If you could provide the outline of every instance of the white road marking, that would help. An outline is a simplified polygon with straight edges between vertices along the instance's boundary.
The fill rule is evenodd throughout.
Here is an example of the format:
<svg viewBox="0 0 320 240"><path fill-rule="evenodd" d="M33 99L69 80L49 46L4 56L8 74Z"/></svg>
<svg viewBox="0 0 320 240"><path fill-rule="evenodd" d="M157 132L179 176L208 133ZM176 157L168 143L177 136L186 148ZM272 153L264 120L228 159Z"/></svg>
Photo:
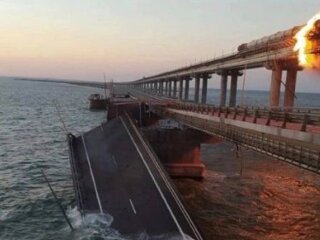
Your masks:
<svg viewBox="0 0 320 240"><path fill-rule="evenodd" d="M129 199L129 201L131 205L132 209L135 215L136 214L137 214L136 210L131 199Z"/></svg>
<svg viewBox="0 0 320 240"><path fill-rule="evenodd" d="M185 234L184 233L178 221L166 199L154 176L151 171L142 154L140 150L135 142L122 117L120 115L120 119L128 134L137 151L140 156L147 170L157 189L169 212L179 231L183 239L186 240Z"/></svg>
<svg viewBox="0 0 320 240"><path fill-rule="evenodd" d="M89 167L90 173L93 183L95 191L98 204L99 205L100 213L103 214L103 211L100 199L99 192L98 194L95 178L92 170L91 163L88 152L87 153L87 149L84 137L85 136L81 135L83 143L86 156Z"/></svg>
<svg viewBox="0 0 320 240"><path fill-rule="evenodd" d="M101 125L100 124L101 131L104 132L103 126Z"/></svg>

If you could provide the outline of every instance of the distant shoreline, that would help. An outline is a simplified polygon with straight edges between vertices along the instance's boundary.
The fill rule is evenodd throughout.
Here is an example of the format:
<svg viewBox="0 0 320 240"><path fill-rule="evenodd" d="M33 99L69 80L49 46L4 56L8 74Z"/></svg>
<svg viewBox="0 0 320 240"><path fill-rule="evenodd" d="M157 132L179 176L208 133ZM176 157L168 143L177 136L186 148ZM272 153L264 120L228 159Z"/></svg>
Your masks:
<svg viewBox="0 0 320 240"><path fill-rule="evenodd" d="M4 76L0 76L0 81L2 77L3 78L6 78L14 80L26 81L30 81L49 82L58 83L77 84L83 84L87 86L97 87L101 88L104 83L103 81L92 81L63 79L42 78L34 78L24 77ZM300 94L320 94L319 92L310 92L298 91L295 93ZM246 91L265 92L269 92L269 90L248 89L246 89L244 90ZM215 90L219 91L219 89L217 88L212 88L208 87L208 90ZM242 89L238 89L238 92L241 93ZM194 87L190 87L190 89L194 89ZM282 90L281 93L284 93Z"/></svg>

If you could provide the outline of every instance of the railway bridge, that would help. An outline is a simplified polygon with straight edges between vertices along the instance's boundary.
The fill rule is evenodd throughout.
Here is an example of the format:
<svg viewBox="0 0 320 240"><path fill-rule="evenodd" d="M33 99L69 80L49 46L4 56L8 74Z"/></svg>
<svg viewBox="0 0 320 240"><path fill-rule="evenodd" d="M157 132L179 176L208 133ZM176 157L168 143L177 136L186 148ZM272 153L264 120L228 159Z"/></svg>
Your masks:
<svg viewBox="0 0 320 240"><path fill-rule="evenodd" d="M217 74L221 76L220 95L220 106L228 106L233 107L237 105L236 101L238 77L246 73L246 69L264 68L271 72L271 78L269 102L269 107L278 107L281 105L286 108L294 108L294 104L297 76L298 71L305 69L299 60L299 56L295 49L297 41L294 37L305 25L294 27L288 30L278 32L269 36L240 45L237 52L207 61L165 72L126 83L130 87L142 90L150 94L176 98L183 101L190 101L205 104L207 100L207 94L208 82L213 74ZM320 52L320 21L316 21L306 37L309 46L305 49L306 58L310 58L315 61ZM285 84L284 102L280 105L280 93L281 83ZM195 90L194 99L190 99L190 81L194 81ZM230 87L229 101L227 102L226 96L229 77L231 82ZM282 80L284 71L286 73L286 77L285 81Z"/></svg>

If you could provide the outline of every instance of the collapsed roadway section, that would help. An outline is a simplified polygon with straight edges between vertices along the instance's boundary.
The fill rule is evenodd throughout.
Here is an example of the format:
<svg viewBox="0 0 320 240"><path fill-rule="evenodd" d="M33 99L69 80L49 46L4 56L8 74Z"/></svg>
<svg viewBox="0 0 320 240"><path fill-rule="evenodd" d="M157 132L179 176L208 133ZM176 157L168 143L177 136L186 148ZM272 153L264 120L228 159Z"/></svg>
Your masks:
<svg viewBox="0 0 320 240"><path fill-rule="evenodd" d="M113 217L112 228L125 235L139 234L143 232L151 236L179 236L179 239L204 239L186 210L174 186L159 160L129 114L126 113L82 135L76 137L70 134L68 138L70 153L70 159L75 191L78 207L82 215L89 213L109 214Z"/></svg>

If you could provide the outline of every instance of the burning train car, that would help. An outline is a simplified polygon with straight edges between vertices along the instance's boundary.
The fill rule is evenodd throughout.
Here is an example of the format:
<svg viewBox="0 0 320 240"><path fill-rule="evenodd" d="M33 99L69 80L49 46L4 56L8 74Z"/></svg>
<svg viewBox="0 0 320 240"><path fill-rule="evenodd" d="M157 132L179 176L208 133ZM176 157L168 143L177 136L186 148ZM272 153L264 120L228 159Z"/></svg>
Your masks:
<svg viewBox="0 0 320 240"><path fill-rule="evenodd" d="M298 40L297 39L298 34L308 25L303 25L301 26L296 26L288 30L278 32L272 35L268 36L252 41L248 43L241 44L238 48L238 53L243 55L254 54L262 52L267 52L290 47L295 48ZM307 32L305 37L308 44L306 51L305 49L306 54L311 54L320 53L320 20L317 20L312 23L312 28Z"/></svg>
<svg viewBox="0 0 320 240"><path fill-rule="evenodd" d="M241 44L238 48L239 53L259 52L259 51L264 52L268 50L273 50L280 49L280 48L293 46L295 44L295 40L294 37L301 28L303 26L297 26L285 31L281 31L269 36L264 37L256 40L254 40L248 43Z"/></svg>

